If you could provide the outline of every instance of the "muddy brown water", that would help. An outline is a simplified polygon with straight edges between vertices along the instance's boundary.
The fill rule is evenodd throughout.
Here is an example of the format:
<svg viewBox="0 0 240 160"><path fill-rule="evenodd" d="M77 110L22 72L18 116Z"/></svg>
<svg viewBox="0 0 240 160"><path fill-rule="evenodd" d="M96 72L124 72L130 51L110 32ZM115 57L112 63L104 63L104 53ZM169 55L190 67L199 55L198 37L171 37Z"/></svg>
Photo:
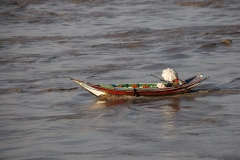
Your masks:
<svg viewBox="0 0 240 160"><path fill-rule="evenodd" d="M240 48L240 4L238 0L211 0L199 1L157 0L121 1L99 0L48 0L0 0L0 138L0 159L86 159L90 160L99 159L134 159L138 160L153 159L161 159L168 160L177 159L190 160L194 159L221 160L240 160L239 146L240 142ZM197 73L201 73L210 77L192 92L184 95L149 98L98 99L79 87L68 78L71 77L95 83L121 83L154 82L158 80L148 74L161 75L161 71L168 67L176 69L182 79L187 78ZM222 43L223 39L231 39L232 43L228 44Z"/></svg>

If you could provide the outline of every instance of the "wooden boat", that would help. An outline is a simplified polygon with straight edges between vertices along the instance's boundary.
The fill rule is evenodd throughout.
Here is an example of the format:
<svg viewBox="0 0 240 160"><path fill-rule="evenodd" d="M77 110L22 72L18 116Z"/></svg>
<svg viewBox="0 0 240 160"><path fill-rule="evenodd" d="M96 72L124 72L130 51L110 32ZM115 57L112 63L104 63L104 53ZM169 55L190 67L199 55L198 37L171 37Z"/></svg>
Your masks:
<svg viewBox="0 0 240 160"><path fill-rule="evenodd" d="M157 85L159 83L141 83L121 84L94 84L80 80L75 79L71 78L70 79L76 83L89 92L98 97L103 96L113 95L118 96L159 96L172 95L177 94L186 93L190 91L197 86L203 81L209 78L210 77L204 77L201 75L196 75L194 76L189 78L185 80L183 80L183 84L181 85L169 87L162 88L158 88Z"/></svg>

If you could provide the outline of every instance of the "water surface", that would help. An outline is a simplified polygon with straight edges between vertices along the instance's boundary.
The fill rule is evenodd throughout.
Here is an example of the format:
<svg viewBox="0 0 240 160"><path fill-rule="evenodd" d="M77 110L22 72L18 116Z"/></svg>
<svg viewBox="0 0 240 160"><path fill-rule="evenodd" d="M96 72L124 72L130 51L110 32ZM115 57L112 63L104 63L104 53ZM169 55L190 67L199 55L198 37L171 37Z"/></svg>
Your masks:
<svg viewBox="0 0 240 160"><path fill-rule="evenodd" d="M0 117L0 159L134 159L140 160L151 159L179 159L190 160L194 159L221 160L240 159L239 146L240 127L239 123L240 113L239 105L240 73L239 39L240 33L239 15L240 5L239 0L219 1L181 1L173 0L169 1L161 0L120 1L98 0L85 1L81 0L40 1L30 0L1 0L0 5ZM79 87L68 78L71 77L95 83L124 83L157 82L154 77L149 76L149 72L160 77L163 69L168 68L174 68L182 79L187 78L197 73L202 73L210 78L189 94L169 97L100 100ZM225 39L232 39L232 44L221 43Z"/></svg>

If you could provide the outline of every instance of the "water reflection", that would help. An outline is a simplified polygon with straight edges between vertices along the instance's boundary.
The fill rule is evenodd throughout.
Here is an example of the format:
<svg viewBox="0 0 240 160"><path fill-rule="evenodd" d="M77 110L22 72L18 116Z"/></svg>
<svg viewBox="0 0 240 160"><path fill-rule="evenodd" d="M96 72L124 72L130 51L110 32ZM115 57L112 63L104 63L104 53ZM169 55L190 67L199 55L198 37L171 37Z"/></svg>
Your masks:
<svg viewBox="0 0 240 160"><path fill-rule="evenodd" d="M94 123L98 129L103 130L106 132L112 132L113 130L118 134L120 134L132 139L136 139L136 137L142 140L150 141L161 138L166 139L172 139L178 137L178 133L176 133L176 123L178 114L176 113L180 111L180 104L183 99L179 98L171 98L167 98L155 99L120 99L98 100L93 103L89 108L89 111L95 113ZM135 126L128 128L128 125ZM128 130L125 130L127 126Z"/></svg>
<svg viewBox="0 0 240 160"><path fill-rule="evenodd" d="M165 106L169 106L170 108L169 112L176 112L180 110L180 99L178 98L167 98L169 99L160 100L152 99L154 100L148 99L117 99L101 100L97 100L89 107L93 110L104 108L114 107L119 106L128 106L128 107L132 105L136 106L136 107L142 104L146 105L146 103L150 105L150 106L146 108L161 109L165 108ZM170 101L167 103L161 103L163 102L167 101L165 100ZM151 103L154 105L153 107L151 104ZM156 102L158 104L155 106Z"/></svg>
<svg viewBox="0 0 240 160"><path fill-rule="evenodd" d="M112 100L98 100L93 103L90 108L93 110L105 108L109 108L110 107L122 105L128 103L128 100L126 99L116 99Z"/></svg>
<svg viewBox="0 0 240 160"><path fill-rule="evenodd" d="M167 102L167 103L157 103L157 105L151 106L147 108L160 109L166 109L170 112L176 112L180 110L180 99L178 98L167 98L169 99L164 100L163 102L166 102L166 100L168 101ZM167 113L165 114L170 114L168 113ZM159 100L158 102L160 102ZM170 111L169 109L170 107Z"/></svg>

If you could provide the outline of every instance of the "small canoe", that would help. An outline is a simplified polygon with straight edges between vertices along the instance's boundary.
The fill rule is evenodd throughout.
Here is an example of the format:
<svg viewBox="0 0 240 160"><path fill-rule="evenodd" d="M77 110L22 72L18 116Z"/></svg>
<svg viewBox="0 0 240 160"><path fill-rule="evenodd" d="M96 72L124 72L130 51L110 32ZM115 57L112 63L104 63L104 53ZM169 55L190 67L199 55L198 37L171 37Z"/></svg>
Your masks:
<svg viewBox="0 0 240 160"><path fill-rule="evenodd" d="M194 76L182 81L182 85L172 86L171 87L159 88L157 86L158 83L140 83L120 84L94 84L80 80L75 79L71 78L70 79L79 85L84 89L96 96L98 97L111 95L118 96L161 96L179 94L186 93L190 91L197 86L203 81L209 78L210 77L204 77L201 75L196 75Z"/></svg>

